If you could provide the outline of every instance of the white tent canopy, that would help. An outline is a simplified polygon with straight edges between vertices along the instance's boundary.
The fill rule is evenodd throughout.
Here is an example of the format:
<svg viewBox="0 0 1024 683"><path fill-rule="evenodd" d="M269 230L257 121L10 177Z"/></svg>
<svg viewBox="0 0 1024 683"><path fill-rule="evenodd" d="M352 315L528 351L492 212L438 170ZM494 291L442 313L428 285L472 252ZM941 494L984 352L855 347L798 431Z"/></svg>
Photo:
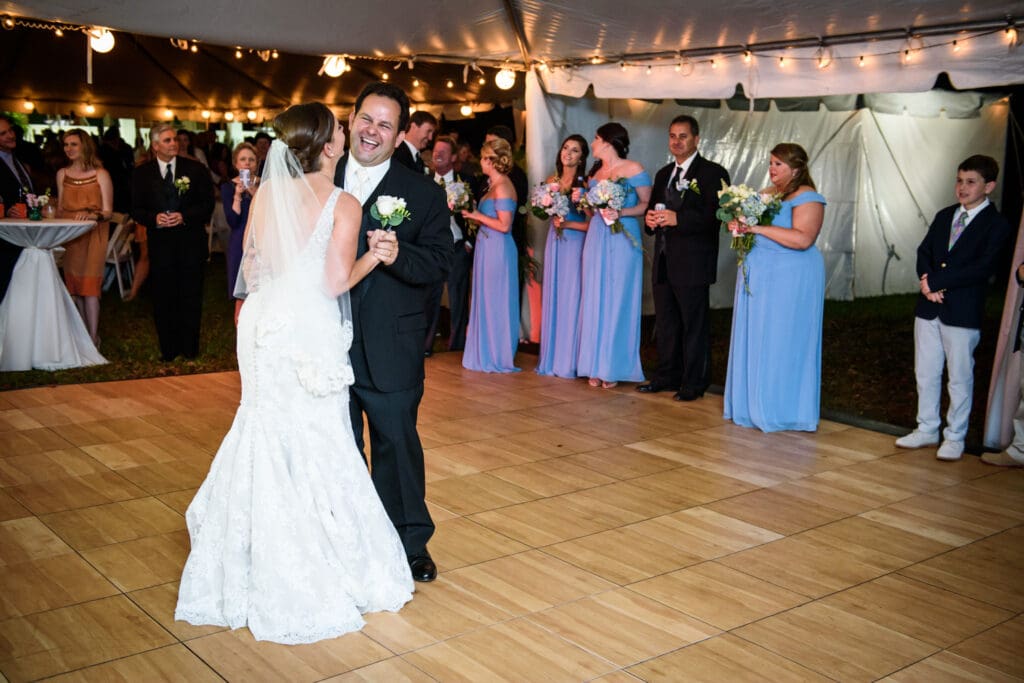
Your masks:
<svg viewBox="0 0 1024 683"><path fill-rule="evenodd" d="M913 46L926 48L960 26L990 24L996 31L1014 15L1024 16L1024 1L988 0L866 0L852 4L821 0L739 0L732 2L657 0L625 3L620 0L559 1L515 0L398 0L388 3L307 0L301 4L259 1L242 4L227 0L140 0L105 2L74 0L2 0L0 10L18 16L85 25L97 25L142 34L315 55L345 53L353 56L432 59L495 64L504 62L521 71L539 63L583 65L552 77L549 90L579 96L591 81L600 97L730 96L737 81L752 85L749 70L760 71L760 86L747 89L758 97L851 92L905 91L927 89L932 83L923 73L946 70L938 57L901 73L917 74L916 87L909 76L885 88L873 87L881 81L878 74L892 71L898 58L891 57L858 69L837 68L824 80L832 85L813 84L813 93L785 91L759 63L789 45L835 43L836 68L845 56L900 51L905 40L878 41L882 37L912 29L924 41ZM673 69L655 69L666 73L647 81L621 76L615 65L592 68L585 61L595 57L613 62L682 53L710 58L718 54L721 69L733 63L743 46L750 46L760 57L736 72L707 75L697 68L686 86L679 82ZM952 78L958 88L969 88L1020 80L1021 70L977 47L982 40L965 40L960 63L967 65ZM808 78L791 74L782 80L796 88ZM705 80L713 94L701 95L691 86ZM676 58L659 62L674 66ZM792 50L790 57L807 56Z"/></svg>

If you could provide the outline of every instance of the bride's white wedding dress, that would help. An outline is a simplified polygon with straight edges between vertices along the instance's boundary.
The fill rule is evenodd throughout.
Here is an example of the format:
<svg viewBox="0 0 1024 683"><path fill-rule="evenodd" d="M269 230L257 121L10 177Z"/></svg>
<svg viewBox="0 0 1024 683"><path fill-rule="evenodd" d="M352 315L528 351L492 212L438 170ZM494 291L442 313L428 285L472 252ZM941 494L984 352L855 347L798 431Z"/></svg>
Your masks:
<svg viewBox="0 0 1024 683"><path fill-rule="evenodd" d="M175 618L197 625L247 626L256 639L288 644L313 642L362 628L362 612L395 611L412 598L413 584L404 550L374 488L350 427L348 386L354 381L348 353L352 338L351 320L343 320L336 300L322 290L325 259L339 189L332 192L305 247L289 270L250 293L239 315L237 351L242 387L241 401L233 423L186 515L192 547L181 580Z"/></svg>

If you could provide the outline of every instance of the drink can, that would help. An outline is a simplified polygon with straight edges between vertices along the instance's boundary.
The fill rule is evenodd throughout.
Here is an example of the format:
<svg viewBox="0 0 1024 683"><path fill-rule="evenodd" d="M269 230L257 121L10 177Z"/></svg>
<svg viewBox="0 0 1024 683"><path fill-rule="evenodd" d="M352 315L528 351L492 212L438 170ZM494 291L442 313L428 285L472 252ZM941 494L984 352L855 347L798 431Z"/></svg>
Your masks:
<svg viewBox="0 0 1024 683"><path fill-rule="evenodd" d="M244 187L248 188L250 186L251 178L251 173L249 169L241 169L239 172L240 179Z"/></svg>

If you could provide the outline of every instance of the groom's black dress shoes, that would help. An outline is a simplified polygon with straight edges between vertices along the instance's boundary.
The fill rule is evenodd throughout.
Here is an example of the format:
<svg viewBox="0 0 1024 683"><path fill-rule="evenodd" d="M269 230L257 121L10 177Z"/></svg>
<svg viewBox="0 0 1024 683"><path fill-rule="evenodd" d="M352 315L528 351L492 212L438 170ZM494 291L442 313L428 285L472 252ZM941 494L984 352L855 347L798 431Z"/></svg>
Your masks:
<svg viewBox="0 0 1024 683"><path fill-rule="evenodd" d="M430 555L424 550L423 554L412 556L408 558L410 568L413 579L418 582L429 582L434 580L437 575L437 569Z"/></svg>
<svg viewBox="0 0 1024 683"><path fill-rule="evenodd" d="M677 401L693 401L703 397L703 393L704 392L692 389L681 389L673 395L673 399Z"/></svg>
<svg viewBox="0 0 1024 683"><path fill-rule="evenodd" d="M636 387L636 391L643 393L656 393L671 390L671 386L657 383L652 381L648 383L639 385Z"/></svg>

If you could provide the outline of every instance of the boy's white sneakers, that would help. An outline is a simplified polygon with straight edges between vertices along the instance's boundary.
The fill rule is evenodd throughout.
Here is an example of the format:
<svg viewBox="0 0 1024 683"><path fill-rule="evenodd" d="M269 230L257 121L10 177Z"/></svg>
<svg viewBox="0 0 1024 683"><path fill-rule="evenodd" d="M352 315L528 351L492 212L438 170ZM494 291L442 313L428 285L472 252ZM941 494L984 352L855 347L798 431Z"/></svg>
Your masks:
<svg viewBox="0 0 1024 683"><path fill-rule="evenodd" d="M896 440L895 445L900 448L913 449L934 445L939 443L939 437L938 433L928 433L915 429L914 431Z"/></svg>
<svg viewBox="0 0 1024 683"><path fill-rule="evenodd" d="M944 440L938 449L936 455L937 459L945 461L956 461L961 458L964 448L964 441L958 441Z"/></svg>

